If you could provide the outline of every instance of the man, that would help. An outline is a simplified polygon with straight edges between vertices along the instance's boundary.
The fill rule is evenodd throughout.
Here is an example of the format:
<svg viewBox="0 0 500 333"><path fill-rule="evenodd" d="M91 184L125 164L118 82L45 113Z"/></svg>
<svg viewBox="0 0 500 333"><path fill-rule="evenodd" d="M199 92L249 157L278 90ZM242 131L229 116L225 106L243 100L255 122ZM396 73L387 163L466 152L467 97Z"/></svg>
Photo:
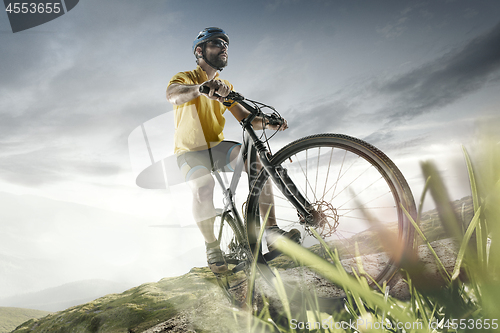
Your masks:
<svg viewBox="0 0 500 333"><path fill-rule="evenodd" d="M213 228L215 217L215 210L213 202L214 180L211 174L211 170L214 165L221 169L232 170L231 161L235 160L240 150L240 143L224 141L223 131L225 123L224 112L228 109L239 122L248 116L249 112L240 105L235 103L228 108L222 104L233 87L228 81L220 79L218 72L227 66L228 58L229 37L221 28L211 27L200 32L194 41L192 49L198 66L195 70L177 73L170 81L167 88L167 100L174 105L176 126L174 138L178 164L192 191L193 197L193 214L198 226L204 237L206 244L208 265L214 273L224 273L228 269L214 233ZM266 226L269 235L273 234L280 234L296 240L300 235L296 229L288 233L278 228L276 222L272 207ZM265 192L270 194L261 196L261 207L268 207L273 205L272 190L270 186ZM262 129L262 118L257 118L251 123L255 129ZM286 121L282 126L266 125L267 129L284 130L288 127ZM200 86L205 86L210 89L207 95L199 92Z"/></svg>

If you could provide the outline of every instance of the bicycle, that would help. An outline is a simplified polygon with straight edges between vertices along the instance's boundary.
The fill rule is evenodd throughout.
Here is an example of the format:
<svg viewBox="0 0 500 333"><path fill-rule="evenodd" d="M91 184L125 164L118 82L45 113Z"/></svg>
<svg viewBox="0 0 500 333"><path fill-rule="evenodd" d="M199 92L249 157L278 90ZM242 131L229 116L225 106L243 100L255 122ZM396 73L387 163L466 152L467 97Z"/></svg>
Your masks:
<svg viewBox="0 0 500 333"><path fill-rule="evenodd" d="M259 199L266 187L267 182L272 182L275 214L280 228L287 230L295 228L301 232L300 245L318 254L325 256L325 250L317 238L318 234L331 249L336 249L345 266L355 266L361 260L374 283L381 284L390 280L398 269L398 262L384 253L383 242L373 226L373 220L385 226L386 230L396 231L397 241L402 244L401 251L411 250L413 246L413 228L403 208L414 218L416 210L412 193L403 175L392 161L382 152L368 143L346 135L336 134L319 134L305 137L288 144L273 155L268 149L270 137L259 137L251 125L252 121L258 116L268 123L282 125L282 118L274 108L259 102L250 100L233 91L225 98L238 103L251 113L241 123L244 135L242 147L231 180L224 182L220 172L215 169L211 171L223 190L224 208L219 210L215 231L230 268L229 274L217 276L217 280L228 296L234 299L235 291L247 282L253 258L257 261L258 270L269 283L274 277L271 267L277 260L279 266L294 269L295 265L292 260L282 258L277 250L269 251L265 241L259 242L259 233L263 223L263 215L259 207ZM236 206L234 194L246 162L248 166L249 192L243 219ZM315 287L317 296L323 299L338 299L338 295L331 295L329 291L333 285L309 270L301 269L301 274ZM253 167L258 154L262 167L261 171ZM268 114L261 110L267 108L273 111ZM199 91L207 93L207 89L202 86ZM245 297L235 301L241 304Z"/></svg>

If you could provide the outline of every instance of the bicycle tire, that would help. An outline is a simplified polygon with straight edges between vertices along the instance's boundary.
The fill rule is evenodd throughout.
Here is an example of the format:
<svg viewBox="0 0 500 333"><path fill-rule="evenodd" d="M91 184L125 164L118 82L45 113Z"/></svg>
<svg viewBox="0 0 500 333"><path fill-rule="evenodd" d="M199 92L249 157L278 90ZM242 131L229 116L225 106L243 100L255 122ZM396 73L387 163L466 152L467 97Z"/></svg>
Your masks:
<svg viewBox="0 0 500 333"><path fill-rule="evenodd" d="M219 243L230 272L227 274L215 274L218 283L225 294L234 305L240 306L246 302L246 285L252 260L252 255L249 249L246 237L244 236L244 232L232 216L228 213L222 214L217 214L214 224L214 232Z"/></svg>
<svg viewBox="0 0 500 333"><path fill-rule="evenodd" d="M380 150L368 143L346 135L336 134L319 134L298 139L284 147L271 158L272 165L286 167L286 173L307 199L318 207L327 208L331 211L324 210L329 222L324 225L339 222L331 235L321 234L325 241L339 252L340 258L348 266L356 266L357 260L362 259L364 266L366 258L384 258L375 268L370 266L369 273L377 284L390 281L398 268L399 261L385 255L382 241L358 205L362 205L373 216L389 230L396 228L397 222L397 239L402 251L411 251L413 247L414 229L400 206L404 207L413 218L417 215L412 193L403 175L393 162ZM269 265L275 265L274 260L269 263L264 256L266 245L256 243L261 223L259 199L266 183L270 178L266 172L261 171L251 189L249 195L245 221L250 247L254 252L258 246L258 266L263 276L273 276ZM298 228L302 235L301 245L320 254L320 246L313 242L306 229L311 228L297 222L299 218L295 209L273 184L274 205L278 225L284 230ZM333 285L320 281L316 293L319 297L330 298L339 298L338 293L332 296L327 289ZM309 171L312 167L317 172L311 174L313 180L308 180ZM288 264L281 259L278 265L294 268ZM314 193L318 189L322 189L321 196ZM325 191L328 196L332 200L325 200Z"/></svg>

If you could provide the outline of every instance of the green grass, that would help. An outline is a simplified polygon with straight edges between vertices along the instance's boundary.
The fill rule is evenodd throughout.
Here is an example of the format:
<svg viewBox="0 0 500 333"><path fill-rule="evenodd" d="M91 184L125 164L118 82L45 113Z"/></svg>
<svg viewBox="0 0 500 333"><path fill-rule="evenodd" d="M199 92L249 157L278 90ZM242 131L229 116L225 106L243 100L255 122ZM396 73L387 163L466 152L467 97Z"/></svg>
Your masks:
<svg viewBox="0 0 500 333"><path fill-rule="evenodd" d="M234 316L228 301L222 293L215 280L213 273L207 268L194 268L189 273L179 277L163 279L156 283L147 283L119 294L111 294L88 303L70 308L64 311L58 312L41 319L30 320L19 327L14 332L19 333L23 332L38 333L46 332L55 333L82 332L122 332L126 333L135 332L140 332L182 314L187 314L196 332L226 332L239 331L238 323L234 321Z"/></svg>
<svg viewBox="0 0 500 333"><path fill-rule="evenodd" d="M12 331L19 325L31 319L35 318L39 318L47 316L51 312L36 310L19 308L7 307L0 307L0 333L7 333Z"/></svg>
<svg viewBox="0 0 500 333"><path fill-rule="evenodd" d="M425 236L429 243L449 237L440 221L437 209L433 209L425 212L420 218L419 227L422 232ZM373 240L378 240L377 232L371 228L361 233L354 235L351 244L358 243L360 255L384 252L381 242L374 244ZM474 209L471 195L451 203L455 211L460 216L460 220L465 224L467 221L471 221L474 214ZM270 265L279 269L286 269L296 267L296 264L287 256L279 256L270 262ZM320 245L314 245L308 249L314 253L318 254L322 253ZM355 253L355 248L344 250L349 253ZM391 228L394 230L398 227L395 223ZM335 248L335 244L331 243L329 248ZM342 253L338 254L342 257Z"/></svg>
<svg viewBox="0 0 500 333"><path fill-rule="evenodd" d="M347 297L344 310L320 309L313 292L306 296L295 313L290 310L292 305L284 294L280 296L286 310L277 315L265 310L255 314L255 318L267 326L267 332L294 332L301 328L306 332L372 332L433 332L500 331L500 258L499 237L500 217L500 145L498 140L485 139L474 151L476 155L473 160L464 147L464 159L467 166L472 196L451 203L441 176L432 162L423 162L421 168L427 181L420 205L417 220L412 222L416 229L417 241L431 248L429 242L442 238L454 238L460 247L452 275L441 268L445 283L433 285L423 277L423 265L413 256L407 253L402 263L402 270L409 286L411 297L409 301L399 301L387 295L385 286L379 286L379 290L373 290L364 277L348 275L339 263L338 253L330 252L328 245L324 246L330 257L328 261L289 241L282 239L277 244L281 251L302 265L307 266L345 290ZM436 210L422 214L423 203L427 195L436 203ZM443 267L439 258L435 255L437 267ZM262 332L256 328L251 332Z"/></svg>

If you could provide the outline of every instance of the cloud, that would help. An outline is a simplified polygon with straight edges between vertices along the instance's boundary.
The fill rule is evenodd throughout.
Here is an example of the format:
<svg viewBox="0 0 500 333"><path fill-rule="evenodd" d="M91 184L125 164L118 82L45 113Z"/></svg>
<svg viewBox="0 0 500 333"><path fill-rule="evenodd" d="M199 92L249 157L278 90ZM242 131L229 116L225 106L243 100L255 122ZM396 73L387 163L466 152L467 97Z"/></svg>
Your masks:
<svg viewBox="0 0 500 333"><path fill-rule="evenodd" d="M485 86L498 84L500 64L500 23L489 31L467 42L463 47L455 49L419 67L395 76L375 76L358 78L335 92L323 95L323 99L318 99L300 105L286 114L288 120L291 126L288 134L292 137L321 132L337 132L357 136L385 150L396 150L401 154L408 153L417 147L432 143L435 139L442 140L445 132L448 140L454 136L452 132L460 127L461 118L451 117L439 123L440 131L434 126L432 131L428 128L408 129L408 125L412 119L442 109L479 90ZM459 127L452 127L451 122L455 123Z"/></svg>
<svg viewBox="0 0 500 333"><path fill-rule="evenodd" d="M42 27L21 33L2 36L0 71L0 146L0 177L8 182L36 186L53 182L76 181L80 176L103 177L119 173L129 168L127 136L139 124L166 111L169 107L164 98L164 83L158 72L164 71L171 53L166 50L170 36L167 27L174 22L173 13L159 11L164 5L159 4L152 8L134 2L126 3L110 1L98 6L83 3L69 14Z"/></svg>
<svg viewBox="0 0 500 333"><path fill-rule="evenodd" d="M409 19L406 17L402 17L397 20L397 21L393 23L389 23L383 27L378 29L377 28L377 32L383 35L388 39L392 39L401 36L403 33L407 28L404 24Z"/></svg>
<svg viewBox="0 0 500 333"><path fill-rule="evenodd" d="M0 159L0 176L2 180L12 183L35 187L45 184L66 181L75 181L75 175L90 177L106 177L117 174L125 169L124 163L113 163L112 161L100 160L94 156L83 154L77 149L73 149L69 146L65 147L48 145L46 143L43 147L39 147L29 151L15 153L4 156ZM23 151L27 147L22 147Z"/></svg>
<svg viewBox="0 0 500 333"><path fill-rule="evenodd" d="M382 131L389 130L399 123L405 123L414 118L446 107L490 84L498 84L500 65L500 23L489 31L467 42L463 47L452 50L438 58L410 71L391 77L379 77L365 78L344 88L330 97L330 103L337 106L343 104L342 110L350 116L337 118L345 120L337 124L344 126L356 121L359 127L369 124L371 128L378 128ZM327 108L321 113L329 120L320 124L324 127L331 126L332 115L326 112L332 108ZM371 138L380 139L379 134ZM317 109L315 106L308 109ZM316 114L311 111L312 117ZM391 135L387 132L384 136Z"/></svg>
<svg viewBox="0 0 500 333"><path fill-rule="evenodd" d="M290 110L286 115L287 120L290 124L290 128L287 134L291 137L298 137L305 135L327 132L336 132L341 131L347 127L350 127L355 120L350 112L352 105L348 105L344 100L331 100L329 101L320 101L311 105L303 105L299 108ZM307 112L307 117L303 116Z"/></svg>
<svg viewBox="0 0 500 333"><path fill-rule="evenodd" d="M412 71L386 81L375 83L377 90L392 99L391 109L401 111L394 111L391 117L394 121L401 118L410 119L435 109L444 107L462 98L466 95L475 92L492 80L498 78L498 71L500 67L500 24L497 24L492 30L470 41L462 48L450 52L438 59Z"/></svg>

